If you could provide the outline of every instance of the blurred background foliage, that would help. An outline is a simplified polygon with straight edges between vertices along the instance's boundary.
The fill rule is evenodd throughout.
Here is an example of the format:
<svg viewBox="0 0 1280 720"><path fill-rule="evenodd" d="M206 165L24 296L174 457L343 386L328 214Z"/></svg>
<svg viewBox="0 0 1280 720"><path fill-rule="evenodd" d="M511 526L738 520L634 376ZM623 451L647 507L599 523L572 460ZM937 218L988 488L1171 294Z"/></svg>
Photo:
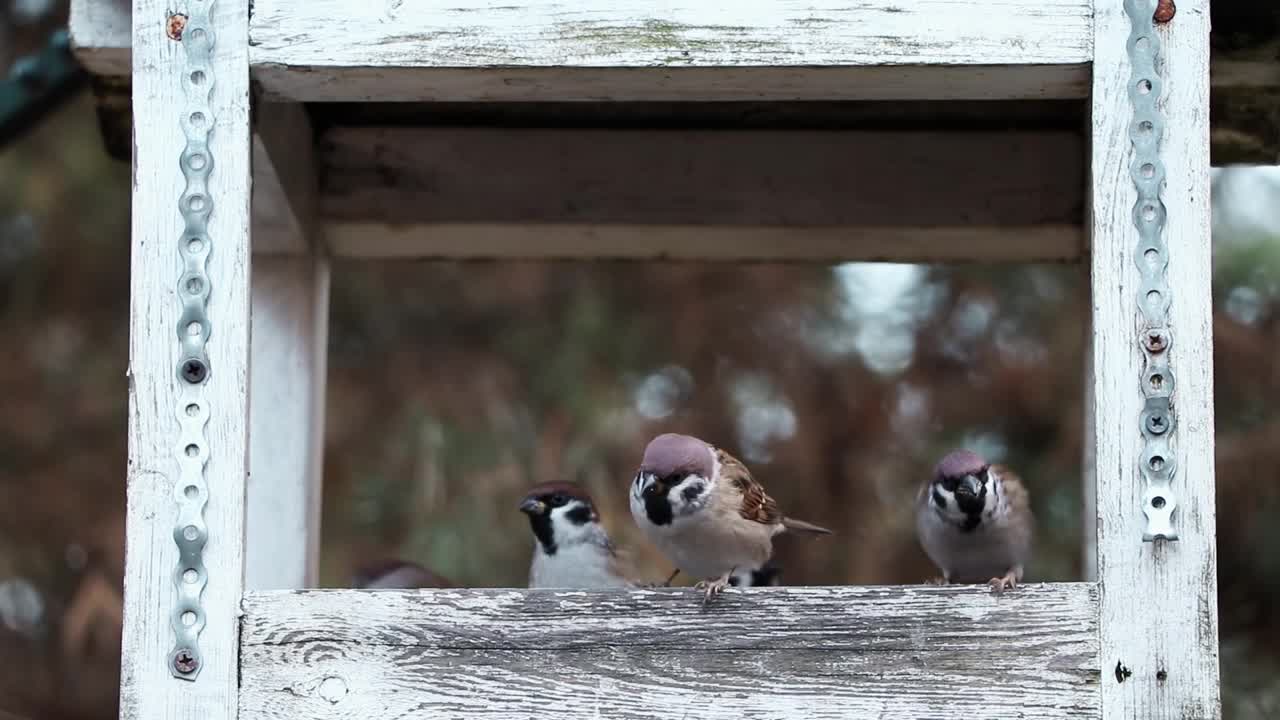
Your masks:
<svg viewBox="0 0 1280 720"><path fill-rule="evenodd" d="M532 539L516 505L525 487L555 478L580 481L594 493L608 527L655 578L669 569L635 534L626 506L626 486L647 438L664 430L695 433L740 455L791 513L836 529L838 537L815 543L781 542L778 557L787 584L917 583L933 574L911 535L910 499L934 461L949 448L964 444L1017 467L1030 484L1041 525L1031 580L1081 579L1082 382L1087 284L1081 266L723 265L635 263L544 263L340 262L333 271L321 583L343 587L357 568L390 557L415 560L465 586L511 586L524 584ZM0 716L102 720L116 717L124 497L128 286L129 168L104 155L90 97L81 95L18 143L0 150L0 669ZM1215 347L1218 444L1219 561L1225 711L1232 720L1280 718L1280 414L1274 404L1280 390L1280 171L1233 169L1215 175ZM0 15L0 68L25 49L14 29L47 30L29 1Z"/></svg>

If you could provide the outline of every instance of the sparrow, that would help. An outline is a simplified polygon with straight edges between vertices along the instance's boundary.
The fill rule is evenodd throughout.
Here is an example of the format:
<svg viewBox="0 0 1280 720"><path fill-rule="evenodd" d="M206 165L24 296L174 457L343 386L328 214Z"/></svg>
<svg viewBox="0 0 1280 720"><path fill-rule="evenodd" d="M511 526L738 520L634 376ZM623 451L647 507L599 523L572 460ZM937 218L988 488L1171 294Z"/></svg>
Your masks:
<svg viewBox="0 0 1280 720"><path fill-rule="evenodd" d="M365 566L356 571L352 578L352 585L357 588L368 589L376 589L447 588L456 587L451 581L415 563L401 560L387 560L381 562Z"/></svg>
<svg viewBox="0 0 1280 720"><path fill-rule="evenodd" d="M725 451L692 436L665 434L655 437L646 448L631 485L630 506L634 520L646 536L683 573L700 579L696 587L705 590L703 604L727 587L736 574L745 571L750 575L763 571L772 555L772 537L786 531L830 535L830 530L783 515L775 503L742 463ZM766 571L759 579L772 579Z"/></svg>
<svg viewBox="0 0 1280 720"><path fill-rule="evenodd" d="M617 588L638 587L642 585L632 579L632 571L627 561L622 557L602 525L592 499L580 486L565 482L550 482L531 488L518 507L528 517L535 541L528 582L529 588Z"/></svg>
<svg viewBox="0 0 1280 720"><path fill-rule="evenodd" d="M1006 466L991 464L977 454L967 450L957 450L946 455L936 466L932 478L921 486L916 500L916 527L918 539L925 552L942 573L942 583L988 583L996 594L1013 587L1022 580L1024 567L1030 558L1034 531L1034 519L1027 490L1019 477Z"/></svg>

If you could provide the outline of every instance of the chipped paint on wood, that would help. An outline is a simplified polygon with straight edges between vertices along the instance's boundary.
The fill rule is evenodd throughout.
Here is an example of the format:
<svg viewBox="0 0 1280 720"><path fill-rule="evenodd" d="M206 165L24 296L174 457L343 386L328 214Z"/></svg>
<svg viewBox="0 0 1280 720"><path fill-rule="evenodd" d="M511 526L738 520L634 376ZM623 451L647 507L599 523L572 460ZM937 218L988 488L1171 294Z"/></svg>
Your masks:
<svg viewBox="0 0 1280 720"><path fill-rule="evenodd" d="M1129 125L1132 114L1127 92L1131 69L1125 52L1131 26L1120 1L1098 0L1092 126L1091 197L1093 340L1093 434L1097 505L1097 575L1103 589L1100 621L1103 716L1160 720L1221 718L1218 659L1211 284L1209 148L1209 1L1181 0L1176 18L1158 29L1162 48L1163 112L1167 124L1160 149L1167 180L1162 197L1167 208L1168 284L1172 288L1170 364L1178 382L1174 402L1179 424L1173 443L1177 470L1172 483L1179 500L1173 518L1179 541L1144 543L1143 480L1138 471L1143 442L1138 427L1143 401L1141 387L1142 357L1137 345L1139 272L1134 257L1138 236L1132 221L1136 192L1130 173Z"/></svg>
<svg viewBox="0 0 1280 720"><path fill-rule="evenodd" d="M984 587L808 587L729 591L704 612L694 591L562 592L510 590L249 592L244 603L241 720L362 717L377 720L418 715L485 718L548 717L846 718L851 717L1098 718L1097 587L1090 584L1029 585L997 598Z"/></svg>
<svg viewBox="0 0 1280 720"><path fill-rule="evenodd" d="M612 4L568 5L553 1L453 0L449 3L348 0L258 0L250 30L255 75L270 95L303 100L508 100L808 99L1079 97L1085 93L1092 43L1089 0L1008 0L994 4L986 0L787 0L768 2L654 4L648 0L619 0Z"/></svg>
<svg viewBox="0 0 1280 720"><path fill-rule="evenodd" d="M211 497L203 513L209 537L202 554L209 581L200 598L207 624L199 637L202 665L195 681L174 679L166 663L175 640L170 618L178 596L173 586L179 551L173 539L179 509L175 499L181 391L176 369L180 348L176 334L183 308L176 295L181 274L178 249L185 226L177 205L186 184L178 162L187 142L180 124L182 109L189 107L183 79L187 72L186 47L165 35L171 5L164 0L134 0L132 100L135 118L131 240L128 462L120 716L124 720L234 720L238 680L239 614L244 566L244 489L248 466L248 409L250 302L250 156L247 0L216 0L208 24L217 39L211 54L213 88L209 100L215 124L208 143L214 167L209 176L211 253L208 258L209 373L204 396L209 402L207 481Z"/></svg>

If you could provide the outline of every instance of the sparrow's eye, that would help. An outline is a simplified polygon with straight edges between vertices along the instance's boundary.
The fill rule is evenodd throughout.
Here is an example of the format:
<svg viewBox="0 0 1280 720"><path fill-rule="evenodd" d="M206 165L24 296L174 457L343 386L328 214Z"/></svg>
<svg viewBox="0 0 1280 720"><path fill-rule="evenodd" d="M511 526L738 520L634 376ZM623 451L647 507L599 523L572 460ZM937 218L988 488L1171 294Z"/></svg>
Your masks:
<svg viewBox="0 0 1280 720"><path fill-rule="evenodd" d="M950 492L954 492L958 485L958 479L953 477L946 477L942 479L941 484L944 489Z"/></svg>
<svg viewBox="0 0 1280 720"><path fill-rule="evenodd" d="M655 495L658 491L658 487L657 483L651 483L644 488L643 493L646 495Z"/></svg>
<svg viewBox="0 0 1280 720"><path fill-rule="evenodd" d="M549 505L553 507L559 507L564 505L567 503L568 499L566 495L558 493L552 496L549 501Z"/></svg>

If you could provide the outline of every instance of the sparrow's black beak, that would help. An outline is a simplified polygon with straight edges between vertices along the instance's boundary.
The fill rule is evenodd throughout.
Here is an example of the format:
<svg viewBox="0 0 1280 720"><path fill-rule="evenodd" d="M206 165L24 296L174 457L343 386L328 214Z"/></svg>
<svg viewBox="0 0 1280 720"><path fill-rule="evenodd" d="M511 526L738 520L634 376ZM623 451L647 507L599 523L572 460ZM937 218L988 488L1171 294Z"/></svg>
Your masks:
<svg viewBox="0 0 1280 720"><path fill-rule="evenodd" d="M542 515L546 510L546 506L543 502L532 497L530 497L523 500L519 507L520 511L529 515Z"/></svg>
<svg viewBox="0 0 1280 720"><path fill-rule="evenodd" d="M972 475L965 475L962 479L960 484L957 489L957 494L962 495L977 496L980 489L980 484L977 478Z"/></svg>

